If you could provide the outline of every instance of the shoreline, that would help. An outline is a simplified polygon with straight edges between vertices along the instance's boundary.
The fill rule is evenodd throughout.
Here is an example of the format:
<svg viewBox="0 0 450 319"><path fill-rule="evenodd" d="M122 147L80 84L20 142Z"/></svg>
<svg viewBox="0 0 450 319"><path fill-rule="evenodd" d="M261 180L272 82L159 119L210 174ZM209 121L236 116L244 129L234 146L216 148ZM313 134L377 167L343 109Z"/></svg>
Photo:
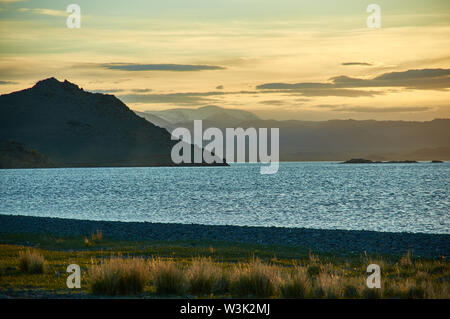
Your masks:
<svg viewBox="0 0 450 319"><path fill-rule="evenodd" d="M0 215L0 242L4 241L1 234L30 234L49 235L58 237L87 236L101 228L105 238L113 240L142 241L165 241L169 242L182 241L198 241L225 242L231 245L239 243L247 244L283 246L310 250L314 252L348 255L372 254L397 256L405 254L408 250L412 251L416 257L433 258L450 256L450 234L403 233L381 232L358 230L335 230L296 228L216 225L158 223L144 222L97 221L44 217L37 217L17 215Z"/></svg>

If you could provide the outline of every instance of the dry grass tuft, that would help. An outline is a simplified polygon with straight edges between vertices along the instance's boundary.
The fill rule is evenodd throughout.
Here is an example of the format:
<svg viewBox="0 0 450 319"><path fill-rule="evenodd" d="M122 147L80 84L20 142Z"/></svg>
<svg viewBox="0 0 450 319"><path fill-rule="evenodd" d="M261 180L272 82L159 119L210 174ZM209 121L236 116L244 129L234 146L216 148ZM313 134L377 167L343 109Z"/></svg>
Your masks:
<svg viewBox="0 0 450 319"><path fill-rule="evenodd" d="M367 287L362 290L361 295L363 299L377 299L381 298L381 289L372 288L372 289Z"/></svg>
<svg viewBox="0 0 450 319"><path fill-rule="evenodd" d="M86 237L84 239L84 245L87 247L91 247L93 245L91 241Z"/></svg>
<svg viewBox="0 0 450 319"><path fill-rule="evenodd" d="M151 266L152 282L156 289L156 293L161 294L169 294L184 295L188 287L188 282L186 274L174 261L168 260L165 261L158 259L152 261Z"/></svg>
<svg viewBox="0 0 450 319"><path fill-rule="evenodd" d="M312 289L312 283L308 275L306 270L302 267L295 267L294 269L288 276L284 281L280 289L281 297L286 298L306 298L311 295Z"/></svg>
<svg viewBox="0 0 450 319"><path fill-rule="evenodd" d="M147 262L141 258L127 258L115 257L110 259L103 261L98 265L93 265L89 270L89 278L90 290L95 294L118 295L125 295L142 293L145 285L149 278L149 267Z"/></svg>
<svg viewBox="0 0 450 319"><path fill-rule="evenodd" d="M343 296L343 283L342 278L336 275L327 273L321 273L318 277L315 282L315 291L316 297L321 298L335 299Z"/></svg>
<svg viewBox="0 0 450 319"><path fill-rule="evenodd" d="M343 288L343 297L346 298L358 298L359 296L359 292L357 286L352 284L345 284Z"/></svg>
<svg viewBox="0 0 450 319"><path fill-rule="evenodd" d="M239 264L234 270L231 285L231 289L232 293L238 296L254 296L262 298L269 298L277 295L281 281L279 267L262 263L258 260L253 260L248 264Z"/></svg>
<svg viewBox="0 0 450 319"><path fill-rule="evenodd" d="M213 262L211 258L197 258L192 261L190 266L187 271L187 275L189 283L189 293L197 295L204 295L212 293L216 291L220 290L222 275L222 269Z"/></svg>
<svg viewBox="0 0 450 319"><path fill-rule="evenodd" d="M103 233L101 229L97 229L95 233L91 233L91 241L95 242L93 243L98 243L102 241L103 239Z"/></svg>
<svg viewBox="0 0 450 319"><path fill-rule="evenodd" d="M411 251L409 249L406 254L399 260L399 265L405 267L409 267L413 265L413 255Z"/></svg>
<svg viewBox="0 0 450 319"><path fill-rule="evenodd" d="M95 244L96 244L100 243L103 239L103 233L101 229L97 229L96 232L92 232L90 238L86 237L84 239L84 245L87 247L91 247Z"/></svg>
<svg viewBox="0 0 450 319"><path fill-rule="evenodd" d="M45 272L46 266L46 262L44 256L39 253L35 251L28 250L24 252L19 252L19 269L23 272L31 274L41 274Z"/></svg>

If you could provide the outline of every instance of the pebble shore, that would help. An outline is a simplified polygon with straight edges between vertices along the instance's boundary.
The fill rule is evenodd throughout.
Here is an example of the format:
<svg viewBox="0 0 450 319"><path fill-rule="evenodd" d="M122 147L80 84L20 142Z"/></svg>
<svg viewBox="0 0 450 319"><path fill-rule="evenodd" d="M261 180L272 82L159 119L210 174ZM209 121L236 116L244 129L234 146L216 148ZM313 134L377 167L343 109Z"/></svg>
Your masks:
<svg viewBox="0 0 450 319"><path fill-rule="evenodd" d="M4 242L1 235L10 233L21 234L48 234L56 237L73 236L87 236L98 229L102 230L105 238L111 239L133 241L210 241L264 245L278 245L308 249L313 252L334 253L344 255L359 255L365 251L369 254L396 255L402 255L410 249L416 257L434 258L443 256L448 258L450 250L450 234L399 233L346 230L332 230L297 228L230 226L137 222L97 221L42 217L19 216L13 215L0 215L0 242Z"/></svg>

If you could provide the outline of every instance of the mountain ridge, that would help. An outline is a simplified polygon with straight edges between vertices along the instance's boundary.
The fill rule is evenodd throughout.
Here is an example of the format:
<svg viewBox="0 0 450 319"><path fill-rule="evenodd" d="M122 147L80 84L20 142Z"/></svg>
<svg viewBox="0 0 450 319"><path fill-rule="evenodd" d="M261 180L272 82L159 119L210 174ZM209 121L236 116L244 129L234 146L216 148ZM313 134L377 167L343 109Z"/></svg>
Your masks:
<svg viewBox="0 0 450 319"><path fill-rule="evenodd" d="M0 96L0 138L6 140L12 140L22 143L29 148L35 149L46 156L58 167L101 166L170 166L175 165L171 159L171 148L179 141L171 140L170 133L138 116L121 101L112 95L99 93L91 93L66 80L61 82L52 77L37 82L33 87Z"/></svg>
<svg viewBox="0 0 450 319"><path fill-rule="evenodd" d="M367 158L375 160L398 160L413 159L417 160L450 159L450 119L436 119L429 121L398 121L356 120L352 119L344 120L338 119L323 121L311 121L260 119L256 117L248 120L242 119L219 118L209 117L202 120L203 130L209 127L218 127L224 134L227 127L235 128L239 127L248 128L280 128L280 161L306 161L313 160L339 161L351 158ZM192 118L196 113L195 108L189 117L179 118L172 122L167 121L158 123L170 132L177 127L184 127L193 130L193 122ZM152 121L148 116L147 120Z"/></svg>

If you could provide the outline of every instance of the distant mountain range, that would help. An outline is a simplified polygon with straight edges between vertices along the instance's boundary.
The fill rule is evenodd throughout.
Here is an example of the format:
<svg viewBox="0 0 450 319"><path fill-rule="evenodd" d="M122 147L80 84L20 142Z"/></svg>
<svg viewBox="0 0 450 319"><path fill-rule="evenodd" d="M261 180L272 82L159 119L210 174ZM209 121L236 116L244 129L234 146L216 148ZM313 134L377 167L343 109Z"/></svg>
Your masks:
<svg viewBox="0 0 450 319"><path fill-rule="evenodd" d="M439 119L423 122L401 121L382 121L368 120L364 121L350 120L306 121L291 120L281 121L260 119L255 115L247 111L226 109L215 106L208 106L196 109L174 109L162 111L135 112L156 125L167 129L170 133L175 127L185 127L192 131L194 118L203 120L203 129L210 127L216 127L223 130L228 127L259 128L280 128L280 160L286 161L345 160L352 158L367 158L373 160L430 160L435 159L450 160L450 119Z"/></svg>
<svg viewBox="0 0 450 319"><path fill-rule="evenodd" d="M2 158L6 159L3 166L8 166L15 155L18 163L22 162L35 163L35 167L46 167L51 163L56 167L99 166L137 166L174 165L170 157L172 146L178 142L171 140L171 135L165 130L138 116L113 95L86 92L74 84L67 81L61 82L54 78L50 78L38 82L31 88L0 96L0 140L4 143ZM31 156L30 149L34 150L34 154L40 153L48 162L35 161L30 157L24 160L24 156ZM19 142L23 150L12 146Z"/></svg>

